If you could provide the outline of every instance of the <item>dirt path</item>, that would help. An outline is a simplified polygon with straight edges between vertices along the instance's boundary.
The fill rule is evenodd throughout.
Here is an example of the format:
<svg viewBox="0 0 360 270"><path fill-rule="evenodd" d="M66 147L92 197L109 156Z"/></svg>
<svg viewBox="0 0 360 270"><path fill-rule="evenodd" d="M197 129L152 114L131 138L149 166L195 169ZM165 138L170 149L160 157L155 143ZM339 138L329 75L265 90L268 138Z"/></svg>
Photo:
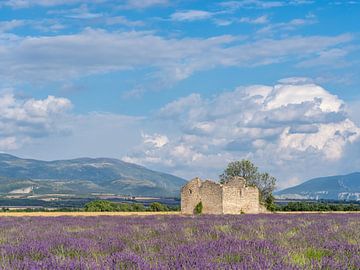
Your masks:
<svg viewBox="0 0 360 270"><path fill-rule="evenodd" d="M179 215L180 213L181 212L176 212L172 211L174 212L0 212L0 217L27 217L36 216L47 217L68 216L139 216L160 215Z"/></svg>
<svg viewBox="0 0 360 270"><path fill-rule="evenodd" d="M29 217L33 216L46 217L69 216L141 216L164 215L181 215L181 212L171 211L173 212L0 212L0 217ZM293 215L302 214L343 214L356 213L360 214L360 211L317 211L319 212L313 211L299 211L297 212L293 211L291 212L283 212L269 213L269 215L274 214L284 214L288 215L295 214Z"/></svg>

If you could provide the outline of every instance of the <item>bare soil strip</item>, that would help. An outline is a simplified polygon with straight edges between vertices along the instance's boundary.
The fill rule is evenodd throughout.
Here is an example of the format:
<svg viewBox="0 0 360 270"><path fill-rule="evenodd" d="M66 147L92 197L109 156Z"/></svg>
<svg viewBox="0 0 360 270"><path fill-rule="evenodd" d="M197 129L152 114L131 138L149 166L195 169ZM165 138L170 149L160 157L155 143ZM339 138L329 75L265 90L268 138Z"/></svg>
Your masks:
<svg viewBox="0 0 360 270"><path fill-rule="evenodd" d="M180 212L176 212L172 211L174 212L2 212L0 213L0 217L27 217L36 216L47 217L68 216L140 216L161 215L176 215L180 214Z"/></svg>
<svg viewBox="0 0 360 270"><path fill-rule="evenodd" d="M35 217L39 216L40 217L47 217L70 216L141 216L164 215L181 215L181 212L172 211L170 212L0 212L0 217L30 217L34 216ZM285 215L294 214L341 214L360 213L359 211L299 211L297 212L294 211L290 212L285 212L267 213L270 214L287 214Z"/></svg>

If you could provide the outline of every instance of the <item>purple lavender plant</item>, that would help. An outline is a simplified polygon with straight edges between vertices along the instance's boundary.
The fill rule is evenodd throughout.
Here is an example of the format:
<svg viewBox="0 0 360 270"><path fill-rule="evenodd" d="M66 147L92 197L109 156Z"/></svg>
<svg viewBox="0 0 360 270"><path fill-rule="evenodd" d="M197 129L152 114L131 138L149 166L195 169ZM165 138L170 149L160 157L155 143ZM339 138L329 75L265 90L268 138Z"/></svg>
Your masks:
<svg viewBox="0 0 360 270"><path fill-rule="evenodd" d="M65 269L69 270L92 269L110 270L119 269L280 269L360 269L360 214L306 214L296 215L264 214L258 215L224 216L206 215L193 217L175 216L119 217L106 216L92 217L26 217L20 218L6 217L0 218L0 269Z"/></svg>

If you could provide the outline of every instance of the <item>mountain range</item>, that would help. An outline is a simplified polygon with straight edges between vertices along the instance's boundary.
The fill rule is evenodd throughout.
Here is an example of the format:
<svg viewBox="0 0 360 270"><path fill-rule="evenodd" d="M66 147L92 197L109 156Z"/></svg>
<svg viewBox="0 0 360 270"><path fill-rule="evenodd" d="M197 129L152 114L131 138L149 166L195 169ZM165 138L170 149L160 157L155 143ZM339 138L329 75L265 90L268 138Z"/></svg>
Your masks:
<svg viewBox="0 0 360 270"><path fill-rule="evenodd" d="M274 193L275 197L279 199L314 199L339 200L356 201L360 201L360 172L357 172L346 175L330 176L328 177L314 178L296 186L281 190Z"/></svg>
<svg viewBox="0 0 360 270"><path fill-rule="evenodd" d="M0 154L0 194L24 194L28 193L41 194L80 194L103 193L136 196L159 196L164 197L179 196L180 188L187 182L184 179L168 174L147 169L148 168L116 159L104 158L82 158L69 160L43 161L31 159L24 159L6 154Z"/></svg>
<svg viewBox="0 0 360 270"><path fill-rule="evenodd" d="M30 159L23 159L12 155L0 153L0 195L10 195L33 194L37 195L48 194L71 194L75 195L102 194L110 194L140 196L178 197L182 186L186 183L186 180L170 174L154 171L138 165L111 158L82 158L67 160L45 161ZM360 201L360 171L352 174L315 178L293 187L274 192L275 197L279 199L316 199L339 200L355 200Z"/></svg>

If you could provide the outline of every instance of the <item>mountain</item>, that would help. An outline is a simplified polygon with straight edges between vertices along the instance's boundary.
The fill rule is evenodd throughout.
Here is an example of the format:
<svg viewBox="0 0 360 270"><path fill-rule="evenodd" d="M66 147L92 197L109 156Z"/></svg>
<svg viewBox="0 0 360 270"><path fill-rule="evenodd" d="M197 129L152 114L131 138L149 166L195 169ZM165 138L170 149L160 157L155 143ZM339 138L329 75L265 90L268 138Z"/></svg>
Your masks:
<svg viewBox="0 0 360 270"><path fill-rule="evenodd" d="M46 161L19 158L8 154L0 154L0 194L22 194L32 192L35 194L77 194L106 193L137 196L179 196L181 187L187 182L184 179L168 174L150 170L144 167L115 159L105 158L83 158L68 160Z"/></svg>
<svg viewBox="0 0 360 270"><path fill-rule="evenodd" d="M360 171L352 174L335 176L317 178L309 180L299 185L279 191L274 194L276 198L285 199L318 199L341 200L355 200L360 201Z"/></svg>

